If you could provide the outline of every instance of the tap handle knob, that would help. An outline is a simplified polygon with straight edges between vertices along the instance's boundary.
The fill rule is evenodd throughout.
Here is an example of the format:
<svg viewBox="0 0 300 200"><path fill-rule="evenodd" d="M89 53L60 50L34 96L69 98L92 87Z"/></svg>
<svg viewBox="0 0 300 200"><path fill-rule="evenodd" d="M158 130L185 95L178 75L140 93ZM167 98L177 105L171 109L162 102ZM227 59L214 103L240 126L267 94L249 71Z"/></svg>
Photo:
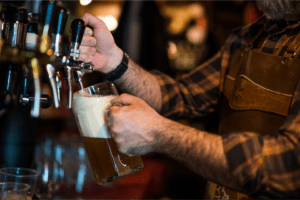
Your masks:
<svg viewBox="0 0 300 200"><path fill-rule="evenodd" d="M48 108L52 105L52 100L50 96L46 94L42 94L40 99L41 103L41 108L45 108L43 109Z"/></svg>
<svg viewBox="0 0 300 200"><path fill-rule="evenodd" d="M69 14L69 11L66 9L62 7L58 6L57 9L58 13L55 17L53 25L52 44L52 48L54 55L59 56L63 54L63 39L64 32L68 18Z"/></svg>
<svg viewBox="0 0 300 200"><path fill-rule="evenodd" d="M74 20L73 20L71 24L71 31L72 33L71 38L71 42L70 57L74 59L75 60L77 60L79 56L79 47L81 43L83 36L85 28L85 25L83 20L78 18Z"/></svg>
<svg viewBox="0 0 300 200"><path fill-rule="evenodd" d="M58 11L58 14L55 19L54 23L53 32L56 35L63 35L64 33L64 32L68 18L69 14L69 11L65 8L59 6L57 7Z"/></svg>
<svg viewBox="0 0 300 200"><path fill-rule="evenodd" d="M71 24L71 29L72 33L71 40L72 43L78 43L80 46L80 44L82 40L85 28L86 27L84 21L82 19L76 18L78 19L73 20Z"/></svg>

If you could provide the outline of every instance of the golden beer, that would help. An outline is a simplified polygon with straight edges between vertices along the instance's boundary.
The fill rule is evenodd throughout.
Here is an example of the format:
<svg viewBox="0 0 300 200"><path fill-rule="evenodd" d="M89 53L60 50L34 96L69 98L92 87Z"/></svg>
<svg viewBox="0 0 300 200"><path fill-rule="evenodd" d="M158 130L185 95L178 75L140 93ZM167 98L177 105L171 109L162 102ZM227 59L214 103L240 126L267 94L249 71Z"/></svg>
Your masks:
<svg viewBox="0 0 300 200"><path fill-rule="evenodd" d="M116 90L111 82L106 82L92 86L92 90L89 88L74 93L74 99L73 110L78 128L84 142L86 151L94 174L97 180L101 184L105 184L125 177L140 171L143 167L143 163L141 157L139 156L130 157L123 154L118 151L116 144L111 137L106 125L106 111L111 105L111 100L117 97ZM90 90L96 93L91 94Z"/></svg>

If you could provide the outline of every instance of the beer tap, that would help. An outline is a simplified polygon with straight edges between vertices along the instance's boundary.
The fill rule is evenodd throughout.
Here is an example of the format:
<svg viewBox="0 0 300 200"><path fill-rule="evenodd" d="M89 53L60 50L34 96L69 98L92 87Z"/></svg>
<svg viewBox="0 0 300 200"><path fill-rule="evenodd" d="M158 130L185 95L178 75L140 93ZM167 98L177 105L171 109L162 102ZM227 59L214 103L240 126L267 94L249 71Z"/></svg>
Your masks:
<svg viewBox="0 0 300 200"><path fill-rule="evenodd" d="M55 16L54 17L53 27L52 40L52 46L51 48L53 52L53 55L60 57L63 56L63 44L62 40L64 33L64 32L69 15L69 11L66 9L60 6L57 6L58 14Z"/></svg>
<svg viewBox="0 0 300 200"><path fill-rule="evenodd" d="M72 34L69 55L63 55L63 41L62 39L66 25L69 13L65 8L58 6L54 0L50 0L47 4L45 15L38 13L29 13L26 9L9 6L3 6L1 13L1 18L2 31L0 35L2 39L0 57L1 67L3 72L0 76L0 98L1 96L0 108L6 107L12 103L32 104L32 108L31 113L32 117L38 117L40 107L45 108L49 107L52 101L50 96L41 94L41 80L42 74L46 74L51 90L54 107L58 108L60 104L60 97L61 83L60 72L62 72L67 86L67 108L71 108L73 93L72 83L73 75L80 89L83 89L82 78L86 72L92 72L94 67L92 64L79 61L79 49L83 36L85 28L84 21L80 19L75 19L71 24L71 28ZM38 26L41 21L41 16L44 16L42 32L38 33Z"/></svg>
<svg viewBox="0 0 300 200"><path fill-rule="evenodd" d="M9 6L5 6L1 13L5 28L2 31L2 35L5 40L5 51L8 52L3 54L1 60L3 65L8 65L9 67L8 80L12 79L15 83L19 78L15 77L11 78L11 72L14 70L18 76L21 76L21 84L14 84L14 86L11 97L17 96L17 103L26 104L32 104L31 112L31 116L35 118L39 116L40 107L45 108L49 107L51 104L51 98L47 95L41 95L41 82L40 78L42 73L37 55L36 55L38 35L37 30L38 16L35 14L29 13L26 9ZM9 80L6 86L12 85Z"/></svg>
<svg viewBox="0 0 300 200"><path fill-rule="evenodd" d="M19 103L24 104L22 105L28 104L32 104L31 112L31 116L35 118L39 116L40 108L47 108L51 106L52 102L51 97L45 94L41 94L41 75L43 72L42 68L36 53L38 52L38 42L39 38L38 29L38 25L40 18L40 14L36 13L37 12L36 8L33 13L28 13L29 19L28 28L26 34L27 35L22 38L26 39L26 43L24 52L34 54L31 58L30 56L25 58L27 62L27 66L23 64L23 89L20 94L19 99ZM47 10L43 33L43 36L48 35L47 31L50 24L50 19L53 13L53 9L47 9ZM53 67L46 65L46 70L44 70L48 75L49 79L52 75ZM47 47L47 43L43 40L44 41L40 41L41 47ZM53 8L55 2L49 2L48 8ZM32 72L32 76L29 76L28 76L28 71ZM24 70L24 66L28 68L27 70ZM50 86L53 82L50 79ZM32 84L30 85L25 83L25 82ZM21 54L19 58L21 60ZM30 77L30 83L28 79ZM43 37L41 39L46 39Z"/></svg>
<svg viewBox="0 0 300 200"><path fill-rule="evenodd" d="M52 93L53 101L55 109L56 108L58 108L60 104L59 101L59 96L58 98L59 94L57 88L56 82L55 78L56 80L56 71L55 67L51 64L47 64L45 67L47 75L48 75L49 82Z"/></svg>
<svg viewBox="0 0 300 200"><path fill-rule="evenodd" d="M16 104L17 95L20 76L21 67L19 63L13 62L6 61L15 57L14 55L18 54L20 49L25 46L25 41L24 37L26 33L27 29L28 17L28 13L26 9L19 9L12 6L3 5L1 13L1 20L2 30L1 28L2 47L3 51L1 53L1 64L0 85L1 107L6 107L10 105Z"/></svg>
<svg viewBox="0 0 300 200"><path fill-rule="evenodd" d="M73 38L73 40L71 44L74 48L73 49L74 60L76 60L77 61L79 57L79 47L81 43L85 28L83 19L78 21L77 23L76 21L70 25L74 27L71 27L72 31L72 35L73 34L80 37ZM81 62L81 69L79 70L74 70L74 74L75 80L77 83L79 87L79 89L83 89L84 87L83 88L82 78L86 72L92 72L94 68L93 64L89 63L85 63Z"/></svg>
<svg viewBox="0 0 300 200"><path fill-rule="evenodd" d="M72 89L72 64L76 64L74 63L77 62L79 57L79 47L81 43L83 36L85 28L84 21L80 19L76 19L72 21L71 28L72 33L71 38L71 45L69 58L71 62L70 63L71 65L67 65L65 69L64 70L64 77L67 83L68 94L67 95L67 108L71 108L72 106L73 95L71 94L73 93ZM80 85L81 88L82 84L82 82Z"/></svg>
<svg viewBox="0 0 300 200"><path fill-rule="evenodd" d="M76 19L72 24L72 43L69 54L63 52L63 36L69 12L60 6L61 4L55 0L26 0L28 10L24 9L22 2L1 2L2 8L0 14L0 64L1 68L0 79L0 112L1 122L0 127L1 131L0 138L1 142L0 149L0 166L3 162L7 166L17 166L28 167L32 166L30 157L33 152L36 130L33 128L36 122L35 118L40 115L40 108L49 108L52 102L55 108L59 107L60 101L60 93L62 85L62 72L67 80L68 94L68 102L67 107L71 109L73 92L71 82L73 75L80 88L83 88L82 79L83 73L93 70L93 65L78 60L79 56L79 46L83 36L84 30L84 22ZM42 94L42 83L46 77L52 93L52 98L46 94ZM15 145L17 137L19 145ZM10 152L17 156L12 157ZM17 122L18 126L14 126Z"/></svg>
<svg viewBox="0 0 300 200"><path fill-rule="evenodd" d="M60 73L61 72L57 71L55 77L57 91L58 97L59 102L61 100L60 96L60 92L62 85L62 83Z"/></svg>
<svg viewBox="0 0 300 200"><path fill-rule="evenodd" d="M71 74L72 69L71 66L67 65L63 70L63 75L67 85L67 108L69 108L69 110L72 106L72 95L73 91L72 82L72 72Z"/></svg>
<svg viewBox="0 0 300 200"><path fill-rule="evenodd" d="M52 42L51 48L53 52L54 55L60 58L63 57L63 44L62 39L66 25L68 19L69 13L65 8L58 6L57 5L58 14L59 15L55 16L53 25ZM56 83L57 76L56 67L49 63L50 64L46 64L45 69L46 67L46 72L48 75L50 86L52 93L53 101L55 109L56 108L58 108L60 104L59 102L60 100L59 95L60 97L60 90L59 86L56 85L60 82Z"/></svg>
<svg viewBox="0 0 300 200"><path fill-rule="evenodd" d="M76 19L72 21L71 28L72 33L71 40L71 46L70 50L69 57L65 62L66 64L63 69L64 80L65 79L66 80L68 93L67 94L67 108L71 109L72 105L73 92L72 89L72 71L74 74L75 80L78 84L81 89L83 88L82 80L82 76L83 76L85 72L92 72L94 67L92 64L83 62L78 60L79 56L79 47L81 43L83 36L85 28L84 21L80 19Z"/></svg>

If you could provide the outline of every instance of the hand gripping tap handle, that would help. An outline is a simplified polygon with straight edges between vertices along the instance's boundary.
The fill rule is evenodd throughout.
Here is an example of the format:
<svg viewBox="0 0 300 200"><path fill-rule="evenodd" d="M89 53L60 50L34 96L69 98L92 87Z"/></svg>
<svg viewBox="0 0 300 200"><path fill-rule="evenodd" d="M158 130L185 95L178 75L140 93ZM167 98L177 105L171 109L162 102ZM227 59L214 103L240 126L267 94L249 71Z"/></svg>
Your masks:
<svg viewBox="0 0 300 200"><path fill-rule="evenodd" d="M83 20L81 19L76 19L72 21L71 26L71 30L72 34L71 38L71 42L70 57L74 59L75 60L77 60L79 56L79 47L81 43L85 29L86 26L85 25Z"/></svg>

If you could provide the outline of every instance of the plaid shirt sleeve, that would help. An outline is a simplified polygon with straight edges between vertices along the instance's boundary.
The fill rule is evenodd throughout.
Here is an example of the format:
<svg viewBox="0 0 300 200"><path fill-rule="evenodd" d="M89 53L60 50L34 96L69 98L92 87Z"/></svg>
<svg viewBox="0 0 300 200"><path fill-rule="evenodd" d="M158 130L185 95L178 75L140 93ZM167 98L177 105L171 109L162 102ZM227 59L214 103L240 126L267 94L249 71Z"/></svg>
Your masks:
<svg viewBox="0 0 300 200"><path fill-rule="evenodd" d="M293 100L290 111L284 123L278 131L276 136L262 136L253 132L239 132L227 134L222 136L224 150L231 172L236 178L242 186L245 192L254 198L292 198L300 196L300 97L300 80L295 91ZM234 45L231 44L243 45L244 41L233 34L227 41L227 45L210 60L179 80L175 80L157 71L153 72L160 84L163 95L163 109L161 114L171 118L175 118L179 116L188 118L202 116L213 111L218 99L223 79L222 76L226 70L231 56L230 51ZM246 28L242 30L246 31Z"/></svg>
<svg viewBox="0 0 300 200"><path fill-rule="evenodd" d="M300 145L299 141L300 137L300 80L295 92L291 108L284 124L283 124L278 132L276 137L266 136L263 137L255 133L248 132L228 134L223 136L223 144L225 153L232 173L238 180L243 187L244 190L254 198L272 197L277 198L292 198L300 196Z"/></svg>
<svg viewBox="0 0 300 200"><path fill-rule="evenodd" d="M219 94L219 90L221 75L221 60L222 54L220 50L216 55L206 62L188 74L184 75L179 79L176 80L158 71L152 71L151 73L155 75L160 85L163 96L163 104L161 114L166 117L174 119L202 117L208 113L214 111L214 107L217 103L217 101Z"/></svg>

